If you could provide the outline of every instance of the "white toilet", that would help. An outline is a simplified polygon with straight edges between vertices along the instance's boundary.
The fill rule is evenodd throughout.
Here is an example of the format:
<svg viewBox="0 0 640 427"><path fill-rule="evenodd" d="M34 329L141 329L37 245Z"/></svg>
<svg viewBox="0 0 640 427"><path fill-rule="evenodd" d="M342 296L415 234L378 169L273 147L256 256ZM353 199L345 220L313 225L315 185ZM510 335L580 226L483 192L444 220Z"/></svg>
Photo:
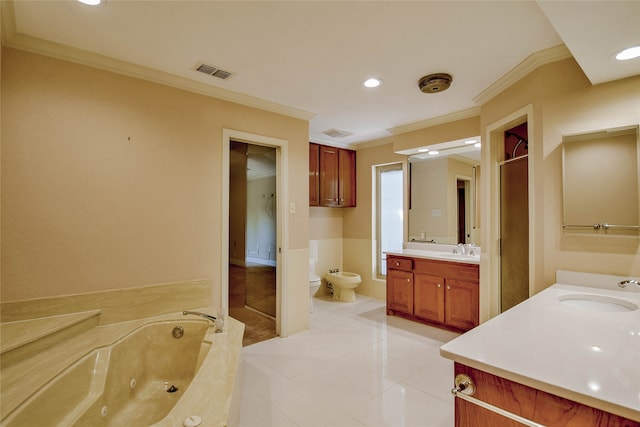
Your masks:
<svg viewBox="0 0 640 427"><path fill-rule="evenodd" d="M310 258L309 273L309 277L310 307L310 312L314 311L313 297L318 290L321 285L321 278L314 273L314 268L315 264L313 260Z"/></svg>
<svg viewBox="0 0 640 427"><path fill-rule="evenodd" d="M333 299L344 302L355 302L356 300L355 288L361 283L361 276L355 273L338 271L334 271L332 270L325 274L324 278L333 290Z"/></svg>

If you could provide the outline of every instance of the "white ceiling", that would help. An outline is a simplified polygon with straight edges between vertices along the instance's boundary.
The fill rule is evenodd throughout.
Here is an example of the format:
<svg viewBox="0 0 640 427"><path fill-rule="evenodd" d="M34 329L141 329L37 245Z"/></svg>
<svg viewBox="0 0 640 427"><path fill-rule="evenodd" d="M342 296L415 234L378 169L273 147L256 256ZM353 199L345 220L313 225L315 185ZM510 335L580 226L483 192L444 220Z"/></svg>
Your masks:
<svg viewBox="0 0 640 427"><path fill-rule="evenodd" d="M564 43L593 84L640 74L640 59L619 63L610 56L622 48L640 43L640 1L405 1L281 1L140 1L108 0L102 6L90 7L74 1L2 1L3 43L9 46L57 56L207 93L229 99L310 120L310 140L338 145L348 145L390 135L397 128L477 108L475 98L532 54ZM444 93L422 94L416 86L420 76L441 71L453 75L453 85ZM230 79L222 80L193 71L201 61L234 73ZM373 75L384 79L378 89L364 89L362 82ZM331 138L321 133L332 128L354 133L345 138Z"/></svg>

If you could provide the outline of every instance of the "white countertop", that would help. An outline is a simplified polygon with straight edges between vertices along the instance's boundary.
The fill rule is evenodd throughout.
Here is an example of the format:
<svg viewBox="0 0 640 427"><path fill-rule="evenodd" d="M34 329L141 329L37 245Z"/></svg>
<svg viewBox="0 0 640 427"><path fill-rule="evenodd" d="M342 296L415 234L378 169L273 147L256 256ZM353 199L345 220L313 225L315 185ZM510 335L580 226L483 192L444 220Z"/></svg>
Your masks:
<svg viewBox="0 0 640 427"><path fill-rule="evenodd" d="M640 293L617 289L614 282L608 289L562 284L556 284L496 317L442 346L440 352L442 356L471 367L581 403L640 422L640 309L626 312L607 312L579 307L572 307L558 300L560 296L572 294L587 294L614 297L640 306Z"/></svg>
<svg viewBox="0 0 640 427"><path fill-rule="evenodd" d="M467 255L454 254L453 252L437 251L417 249L410 249L406 248L404 249L388 251L385 254L391 255L438 260L471 264L480 264L479 248L478 251L478 255L471 256Z"/></svg>

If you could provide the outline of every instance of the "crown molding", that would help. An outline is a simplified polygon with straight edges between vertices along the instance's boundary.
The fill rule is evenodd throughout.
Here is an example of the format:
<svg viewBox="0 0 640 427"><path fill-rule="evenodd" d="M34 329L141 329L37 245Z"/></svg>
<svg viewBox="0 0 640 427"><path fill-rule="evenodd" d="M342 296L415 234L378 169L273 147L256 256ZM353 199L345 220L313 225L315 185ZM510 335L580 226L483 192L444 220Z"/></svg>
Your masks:
<svg viewBox="0 0 640 427"><path fill-rule="evenodd" d="M355 149L358 150L368 149L386 145L392 143L392 141L381 138L382 139L377 139L363 142L361 143L355 144Z"/></svg>
<svg viewBox="0 0 640 427"><path fill-rule="evenodd" d="M536 69L543 65L572 57L572 55L566 46L563 44L557 46L533 53L512 69L476 96L473 101L481 105L487 102L524 77Z"/></svg>
<svg viewBox="0 0 640 427"><path fill-rule="evenodd" d="M80 49L21 34L16 32L14 10L12 1L1 1L2 27L2 44L7 47L64 60L87 66L141 79L219 99L307 121L311 120L316 114L310 112L226 89L209 85L182 77L126 62Z"/></svg>
<svg viewBox="0 0 640 427"><path fill-rule="evenodd" d="M401 134L430 127L468 118L475 117L480 115L480 107L473 107L468 109L459 111L441 116L436 117L388 129L386 130L393 135Z"/></svg>

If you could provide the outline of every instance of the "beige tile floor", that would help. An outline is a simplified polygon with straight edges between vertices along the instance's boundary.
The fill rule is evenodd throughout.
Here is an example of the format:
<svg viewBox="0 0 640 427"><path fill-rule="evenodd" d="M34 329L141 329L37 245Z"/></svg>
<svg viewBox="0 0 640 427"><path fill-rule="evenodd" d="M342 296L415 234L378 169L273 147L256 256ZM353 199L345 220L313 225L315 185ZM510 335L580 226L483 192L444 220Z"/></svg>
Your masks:
<svg viewBox="0 0 640 427"><path fill-rule="evenodd" d="M239 418L232 423L241 427L313 427L317 426L338 427L386 426L401 427L453 427L453 398L450 393L453 381L453 362L439 356L439 347L457 334L394 317L386 317L384 302L358 295L356 303L335 302L326 297L315 298L315 312L311 314L311 327L308 331L285 338L272 338L243 348L240 361L241 381L234 391L235 404L239 409Z"/></svg>

